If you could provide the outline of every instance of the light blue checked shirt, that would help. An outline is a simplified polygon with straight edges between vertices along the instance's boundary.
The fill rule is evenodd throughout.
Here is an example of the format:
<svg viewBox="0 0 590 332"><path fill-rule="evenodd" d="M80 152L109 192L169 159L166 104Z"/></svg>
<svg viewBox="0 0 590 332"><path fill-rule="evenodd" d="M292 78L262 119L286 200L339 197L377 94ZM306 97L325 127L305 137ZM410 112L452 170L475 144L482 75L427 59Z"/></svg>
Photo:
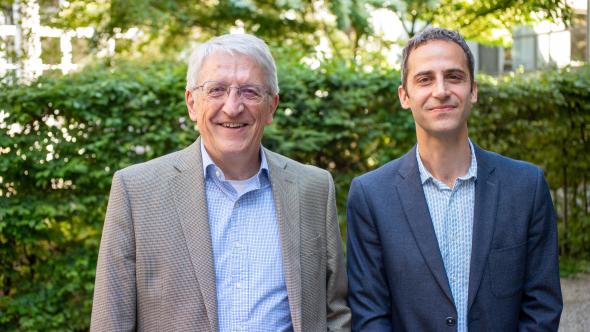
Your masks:
<svg viewBox="0 0 590 332"><path fill-rule="evenodd" d="M423 188L447 275L458 314L457 321L457 332L467 332L467 308L472 237L475 195L475 183L477 175L477 163L474 151L473 145L469 139L469 144L471 152L471 164L466 174L456 179L453 188L449 188L446 184L433 177L423 164L421 160L418 147L416 149L416 156L420 175Z"/></svg>
<svg viewBox="0 0 590 332"><path fill-rule="evenodd" d="M257 174L250 179L236 183L237 191L231 181L226 180L222 171L215 164L206 151L202 142L201 147L210 228L211 232L215 273L219 331L293 331L283 270L281 249L278 225L266 158L261 150L261 167Z"/></svg>

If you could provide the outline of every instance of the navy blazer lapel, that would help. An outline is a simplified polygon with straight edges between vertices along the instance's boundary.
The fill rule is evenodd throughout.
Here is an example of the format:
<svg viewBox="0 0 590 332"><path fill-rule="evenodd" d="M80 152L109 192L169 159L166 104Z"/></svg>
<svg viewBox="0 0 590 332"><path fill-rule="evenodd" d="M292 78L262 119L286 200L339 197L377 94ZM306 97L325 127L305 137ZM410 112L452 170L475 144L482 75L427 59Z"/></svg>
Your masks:
<svg viewBox="0 0 590 332"><path fill-rule="evenodd" d="M402 157L399 171L400 179L396 185L397 193L400 198L404 212L418 246L427 265L444 293L452 303L454 303L443 261L434 229L420 178L416 156L416 146L408 153Z"/></svg>
<svg viewBox="0 0 590 332"><path fill-rule="evenodd" d="M169 185L175 199L176 207L188 249L191 261L201 290L209 321L212 331L217 331L217 308L215 275L213 259L212 243L209 225L201 154L200 137L190 146L182 151L174 167L178 170L179 174L170 180Z"/></svg>
<svg viewBox="0 0 590 332"><path fill-rule="evenodd" d="M468 310L470 309L478 290L487 261L493 235L498 201L498 178L495 172L494 156L488 152L474 145L477 162L477 178L475 188L475 201L473 227L472 249L471 258L468 297Z"/></svg>

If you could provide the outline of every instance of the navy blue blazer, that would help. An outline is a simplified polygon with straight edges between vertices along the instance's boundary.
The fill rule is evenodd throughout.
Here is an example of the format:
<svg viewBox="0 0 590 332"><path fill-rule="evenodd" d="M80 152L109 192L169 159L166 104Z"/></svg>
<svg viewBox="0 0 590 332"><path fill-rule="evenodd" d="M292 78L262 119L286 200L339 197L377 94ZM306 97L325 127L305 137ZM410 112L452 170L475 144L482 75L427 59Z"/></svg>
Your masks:
<svg viewBox="0 0 590 332"><path fill-rule="evenodd" d="M348 298L352 313L353 331L456 331L457 313L420 179L415 148L403 156L353 180L349 192L347 212L347 245L349 292ZM467 324L470 331L557 331L562 308L559 274L556 219L549 190L541 169L529 163L514 160L475 147L478 169L476 178L472 254L470 269Z"/></svg>

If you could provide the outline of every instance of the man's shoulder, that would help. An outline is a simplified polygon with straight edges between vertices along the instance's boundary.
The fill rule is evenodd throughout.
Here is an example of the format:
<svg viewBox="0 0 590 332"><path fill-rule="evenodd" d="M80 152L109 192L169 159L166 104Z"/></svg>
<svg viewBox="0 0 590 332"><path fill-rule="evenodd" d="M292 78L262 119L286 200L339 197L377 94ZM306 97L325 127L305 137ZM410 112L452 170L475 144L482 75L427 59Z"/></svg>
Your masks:
<svg viewBox="0 0 590 332"><path fill-rule="evenodd" d="M511 174L511 177L526 176L535 176L543 173L540 167L530 162L513 158L494 152L485 150L481 148L477 148L476 157L478 157L478 165L486 166L490 165L494 167L496 171L498 171L503 174Z"/></svg>
<svg viewBox="0 0 590 332"><path fill-rule="evenodd" d="M326 176L330 176L330 173L326 170L313 165L305 164L275 152L265 149L266 154L268 162L288 172L296 174L299 178L304 179L308 178L309 179L325 178Z"/></svg>
<svg viewBox="0 0 590 332"><path fill-rule="evenodd" d="M409 151L403 155L386 163L375 169L367 172L355 178L354 181L359 181L365 183L372 184L376 184L383 183L383 179L392 179L401 172L402 168L412 166L410 165L414 164L410 158L415 158L415 150L414 148Z"/></svg>
<svg viewBox="0 0 590 332"><path fill-rule="evenodd" d="M153 179L162 179L176 173L174 166L176 164L184 150L180 150L143 162L125 167L117 172L121 177L130 179L139 178L144 180Z"/></svg>

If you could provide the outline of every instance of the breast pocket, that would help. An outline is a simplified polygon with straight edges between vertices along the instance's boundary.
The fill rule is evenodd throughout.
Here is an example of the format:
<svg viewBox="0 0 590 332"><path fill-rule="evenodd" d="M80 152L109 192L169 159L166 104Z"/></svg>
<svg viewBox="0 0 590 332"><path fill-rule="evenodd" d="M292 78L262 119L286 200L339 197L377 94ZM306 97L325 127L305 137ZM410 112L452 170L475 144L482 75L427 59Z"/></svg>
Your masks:
<svg viewBox="0 0 590 332"><path fill-rule="evenodd" d="M311 237L313 238L306 239L302 239L301 244L301 251L304 256L317 256L321 252L322 240L321 234L316 234L318 235Z"/></svg>
<svg viewBox="0 0 590 332"><path fill-rule="evenodd" d="M493 294L498 298L505 298L514 296L520 293L523 285L526 268L526 243L519 245L506 248L492 249L489 258L488 267L490 275L491 289Z"/></svg>

